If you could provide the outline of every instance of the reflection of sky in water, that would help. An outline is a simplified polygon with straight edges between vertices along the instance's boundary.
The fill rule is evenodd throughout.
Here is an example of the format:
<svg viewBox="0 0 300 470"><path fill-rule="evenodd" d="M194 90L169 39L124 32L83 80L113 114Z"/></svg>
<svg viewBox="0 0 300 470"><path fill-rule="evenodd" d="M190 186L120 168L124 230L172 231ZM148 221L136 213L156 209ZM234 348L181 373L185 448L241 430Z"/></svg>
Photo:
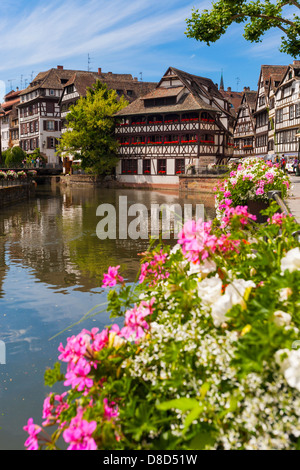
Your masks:
<svg viewBox="0 0 300 470"><path fill-rule="evenodd" d="M101 329L115 321L104 312L78 325L74 325L90 310L106 301L106 294L100 287L103 274L109 265L122 264L126 279L133 281L139 265L137 253L147 249L148 241L125 240L101 241L95 235L97 222L96 211L99 204L106 202L117 205L118 195L128 195L128 204L142 203L148 206L152 203L169 203L183 200L171 193L144 191L108 191L89 189L52 191L42 187L34 200L2 210L0 216L0 339L6 343L6 365L0 364L0 450L11 449L22 449L26 435L22 429L29 417L41 424L43 400L50 389L44 387L44 371L57 361L58 353L57 349L60 342L65 343L67 337L80 332L82 328L90 328L96 326Z"/></svg>

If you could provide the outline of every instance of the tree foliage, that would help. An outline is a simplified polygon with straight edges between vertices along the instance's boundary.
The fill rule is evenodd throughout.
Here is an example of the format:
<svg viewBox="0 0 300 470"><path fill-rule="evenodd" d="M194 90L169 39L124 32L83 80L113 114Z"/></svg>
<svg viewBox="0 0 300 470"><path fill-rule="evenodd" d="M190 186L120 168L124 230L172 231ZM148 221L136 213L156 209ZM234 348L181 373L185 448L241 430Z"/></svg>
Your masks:
<svg viewBox="0 0 300 470"><path fill-rule="evenodd" d="M295 58L300 55L300 17L297 10L300 10L300 0L266 0L262 1L258 0L253 1L243 0L218 0L212 4L211 10L206 9L200 12L198 9L193 9L191 18L187 19L187 29L186 33L187 37L196 39L209 45L220 39L226 32L229 26L235 23L240 24L244 24L244 37L247 41L254 42L261 42L263 37L266 32L272 29L277 28L284 33L281 39L280 51L288 54Z"/></svg>
<svg viewBox="0 0 300 470"><path fill-rule="evenodd" d="M119 99L115 90L109 90L106 84L97 81L92 88L88 88L86 97L81 97L75 105L71 106L70 111L67 115L67 130L63 133L58 146L58 154L62 157L68 153L81 159L83 168L92 168L92 171L100 175L110 174L117 162L117 153L118 145L115 139L114 134L115 125L114 116L117 112L125 107L128 103L123 96Z"/></svg>
<svg viewBox="0 0 300 470"><path fill-rule="evenodd" d="M11 148L10 148L3 152L2 153L2 158L6 166L12 165L16 165L23 162L26 159L27 155L20 147L16 146Z"/></svg>

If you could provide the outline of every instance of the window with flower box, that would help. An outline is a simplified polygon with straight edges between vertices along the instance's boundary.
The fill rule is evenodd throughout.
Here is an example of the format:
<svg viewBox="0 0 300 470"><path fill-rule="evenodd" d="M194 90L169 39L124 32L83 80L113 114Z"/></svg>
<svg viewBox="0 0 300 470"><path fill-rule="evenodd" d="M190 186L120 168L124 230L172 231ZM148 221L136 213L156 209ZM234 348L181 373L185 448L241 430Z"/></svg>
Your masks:
<svg viewBox="0 0 300 470"><path fill-rule="evenodd" d="M166 159L158 159L157 162L157 173L160 175L165 175L166 173Z"/></svg>
<svg viewBox="0 0 300 470"><path fill-rule="evenodd" d="M144 116L134 116L131 120L131 125L134 126L145 125L146 123L146 117Z"/></svg>
<svg viewBox="0 0 300 470"><path fill-rule="evenodd" d="M137 174L138 170L138 163L136 159L122 159L122 164L121 162L122 169L121 167L122 174L132 175Z"/></svg>
<svg viewBox="0 0 300 470"><path fill-rule="evenodd" d="M180 174L184 174L185 172L185 160L183 159L175 159L175 173L176 175Z"/></svg>
<svg viewBox="0 0 300 470"><path fill-rule="evenodd" d="M182 135L181 139L181 143L196 143L197 141L197 135L195 134L186 134Z"/></svg>
<svg viewBox="0 0 300 470"><path fill-rule="evenodd" d="M132 137L132 139L131 144L134 145L145 145L146 143L146 136L134 136L136 137Z"/></svg>
<svg viewBox="0 0 300 470"><path fill-rule="evenodd" d="M118 141L121 146L131 145L130 144L130 138L127 136L122 136L118 138Z"/></svg>
<svg viewBox="0 0 300 470"><path fill-rule="evenodd" d="M163 143L163 139L161 135L152 135L148 137L148 144L158 145Z"/></svg>
<svg viewBox="0 0 300 470"><path fill-rule="evenodd" d="M181 122L188 122L199 121L199 115L196 113L186 113L182 115Z"/></svg>
<svg viewBox="0 0 300 470"><path fill-rule="evenodd" d="M143 174L146 175L150 175L151 173L151 160L149 159L144 159L143 162Z"/></svg>
<svg viewBox="0 0 300 470"><path fill-rule="evenodd" d="M170 115L166 115L165 118L164 123L167 124L177 123L181 120L180 119L179 115L175 114L168 114Z"/></svg>
<svg viewBox="0 0 300 470"><path fill-rule="evenodd" d="M125 118L121 119L116 125L118 127L129 126L129 119Z"/></svg>
<svg viewBox="0 0 300 470"><path fill-rule="evenodd" d="M164 139L164 144L178 144L179 142L179 136L174 134L168 134L170 135L166 135Z"/></svg>
<svg viewBox="0 0 300 470"><path fill-rule="evenodd" d="M210 134L205 134L201 135L199 139L201 143L209 145L214 145L214 135Z"/></svg>
<svg viewBox="0 0 300 470"><path fill-rule="evenodd" d="M253 147L253 142L252 138L247 138L249 139L244 139L243 142L242 148L246 150L248 149L252 149Z"/></svg>
<svg viewBox="0 0 300 470"><path fill-rule="evenodd" d="M161 124L163 124L163 119L162 115L152 115L154 116L149 116L148 119L148 125Z"/></svg>
<svg viewBox="0 0 300 470"><path fill-rule="evenodd" d="M215 119L207 112L202 112L201 115L200 120L206 122L215 122Z"/></svg>

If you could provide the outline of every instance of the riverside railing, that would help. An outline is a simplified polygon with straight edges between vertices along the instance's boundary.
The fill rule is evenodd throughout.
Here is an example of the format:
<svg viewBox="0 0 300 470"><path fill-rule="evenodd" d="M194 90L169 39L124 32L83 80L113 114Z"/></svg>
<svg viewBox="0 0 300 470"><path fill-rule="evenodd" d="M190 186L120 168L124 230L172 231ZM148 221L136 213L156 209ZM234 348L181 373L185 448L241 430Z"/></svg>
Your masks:
<svg viewBox="0 0 300 470"><path fill-rule="evenodd" d="M291 213L284 201L282 199L282 195L281 191L278 190L268 191L268 197L269 199L273 199L278 205L282 213L283 213L288 216L288 215L291 216ZM292 235L300 241L300 230L299 230L295 232ZM292 217L294 219L295 219L293 215Z"/></svg>

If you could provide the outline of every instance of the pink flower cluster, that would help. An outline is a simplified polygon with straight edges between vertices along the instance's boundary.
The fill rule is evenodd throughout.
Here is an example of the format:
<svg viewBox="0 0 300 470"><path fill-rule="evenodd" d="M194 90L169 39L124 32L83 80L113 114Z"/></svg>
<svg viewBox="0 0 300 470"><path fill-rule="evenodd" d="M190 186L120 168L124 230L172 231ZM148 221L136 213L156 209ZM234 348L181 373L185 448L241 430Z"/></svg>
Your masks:
<svg viewBox="0 0 300 470"><path fill-rule="evenodd" d="M154 298L149 302L142 301L139 306L135 305L133 309L128 310L125 315L125 326L121 329L121 334L124 338L128 339L133 336L137 343L141 338L145 336L145 331L149 330L149 325L145 319L147 317L152 315L153 311L153 304L155 300Z"/></svg>
<svg viewBox="0 0 300 470"><path fill-rule="evenodd" d="M212 231L212 222L204 222L200 219L196 222L193 220L186 222L178 238L178 242L182 247L182 251L185 257L191 262L195 264L198 264L206 259L211 255L215 253L225 253L233 250L237 251L240 241L236 240L230 239L230 233L222 235L218 238Z"/></svg>
<svg viewBox="0 0 300 470"><path fill-rule="evenodd" d="M115 421L119 416L119 411L118 407L115 402L108 403L108 399L106 397L103 401L104 409L104 419L108 421Z"/></svg>
<svg viewBox="0 0 300 470"><path fill-rule="evenodd" d="M287 216L286 214L282 213L276 213L271 217L273 218L268 218L268 223L274 225L282 226L283 221L288 217L291 215Z"/></svg>
<svg viewBox="0 0 300 470"><path fill-rule="evenodd" d="M63 400L67 394L65 391L62 395L57 395L51 394L44 400L43 411L43 418L45 421L41 424L44 426L48 426L54 423L56 423L60 415L64 410L68 409L69 405ZM57 404L54 403L57 402Z"/></svg>
<svg viewBox="0 0 300 470"><path fill-rule="evenodd" d="M224 214L221 221L221 228L226 228L231 222L233 218L238 218L240 223L244 226L248 224L250 220L254 221L257 219L255 215L250 214L248 211L248 207L246 206L238 206L236 207L227 207L224 212Z"/></svg>
<svg viewBox="0 0 300 470"><path fill-rule="evenodd" d="M38 441L38 435L42 430L43 429L39 426L34 424L33 419L34 418L29 418L26 426L23 427L24 431L28 432L29 436L25 442L25 447L29 450L38 450L39 446Z"/></svg>
<svg viewBox="0 0 300 470"><path fill-rule="evenodd" d="M69 443L69 446L67 450L97 450L97 446L95 441L92 436L97 426L97 422L95 421L88 422L87 420L83 419L83 414L84 410L78 407L77 414L71 421L69 426L63 433L63 437L66 443Z"/></svg>
<svg viewBox="0 0 300 470"><path fill-rule="evenodd" d="M93 379L89 376L92 368L97 368L97 362L95 358L95 354L107 346L109 341L109 330L105 329L99 333L99 328L94 328L90 331L84 330L79 334L68 338L67 341L66 347L60 344L58 349L61 353L58 358L63 362L68 364L67 372L65 376L66 379L64 385L66 386L70 386L86 393L93 385ZM119 328L118 325L113 325L111 330L115 331Z"/></svg>
<svg viewBox="0 0 300 470"><path fill-rule="evenodd" d="M107 287L114 287L118 282L122 283L124 281L123 277L118 274L118 272L120 268L119 264L118 266L114 267L110 267L108 268L108 272L104 274L103 282L102 284L102 288Z"/></svg>
<svg viewBox="0 0 300 470"><path fill-rule="evenodd" d="M168 255L161 250L158 254L154 252L150 261L147 261L141 265L141 272L139 278L140 283L144 282L146 279L150 279L153 286L160 280L169 278L169 273L164 269L164 265Z"/></svg>

